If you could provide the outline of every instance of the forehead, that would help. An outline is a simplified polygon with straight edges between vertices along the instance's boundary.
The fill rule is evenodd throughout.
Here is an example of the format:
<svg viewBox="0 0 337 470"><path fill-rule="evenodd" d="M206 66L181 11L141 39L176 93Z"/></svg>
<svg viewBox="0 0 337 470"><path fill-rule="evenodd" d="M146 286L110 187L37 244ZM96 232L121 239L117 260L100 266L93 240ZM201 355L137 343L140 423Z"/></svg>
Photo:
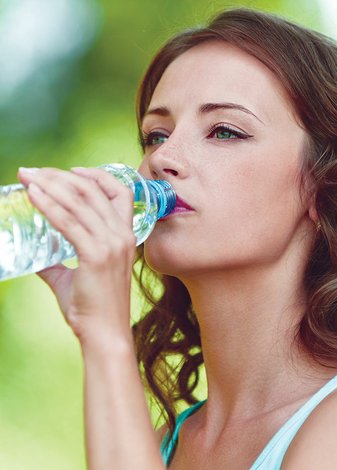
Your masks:
<svg viewBox="0 0 337 470"><path fill-rule="evenodd" d="M295 113L285 89L280 81L273 72L260 61L239 48L220 41L210 41L191 48L176 59L169 65L163 74L153 94L151 101L151 106L182 106L187 103L216 102L220 100L240 103L258 112L262 113L267 120L273 108L276 115L282 108L288 118Z"/></svg>

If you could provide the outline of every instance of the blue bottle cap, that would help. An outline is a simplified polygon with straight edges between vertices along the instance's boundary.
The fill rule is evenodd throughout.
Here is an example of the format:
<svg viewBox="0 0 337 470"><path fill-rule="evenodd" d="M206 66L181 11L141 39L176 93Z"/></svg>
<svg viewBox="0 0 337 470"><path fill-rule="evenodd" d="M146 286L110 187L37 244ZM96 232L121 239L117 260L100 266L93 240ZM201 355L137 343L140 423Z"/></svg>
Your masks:
<svg viewBox="0 0 337 470"><path fill-rule="evenodd" d="M158 210L157 219L163 218L173 211L175 207L176 203L176 195L170 183L164 180L147 180L147 182L155 191L157 196L158 204Z"/></svg>

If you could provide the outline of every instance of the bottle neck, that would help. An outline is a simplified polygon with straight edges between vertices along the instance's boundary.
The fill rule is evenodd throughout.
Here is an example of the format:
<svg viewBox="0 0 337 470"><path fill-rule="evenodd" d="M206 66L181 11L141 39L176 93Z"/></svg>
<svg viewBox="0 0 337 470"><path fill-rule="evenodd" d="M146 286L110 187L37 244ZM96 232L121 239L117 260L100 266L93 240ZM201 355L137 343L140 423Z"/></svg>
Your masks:
<svg viewBox="0 0 337 470"><path fill-rule="evenodd" d="M173 210L176 204L176 195L170 183L165 180L155 180L145 179L136 169L124 164L112 163L114 164L106 164L99 167L110 173L127 186L134 189L137 193L137 185L140 190L145 184L150 192L154 193L158 208L157 220L166 216Z"/></svg>
<svg viewBox="0 0 337 470"><path fill-rule="evenodd" d="M150 190L154 190L157 200L158 207L157 220L166 216L174 210L176 203L176 196L175 192L172 187L171 184L164 180L145 180Z"/></svg>

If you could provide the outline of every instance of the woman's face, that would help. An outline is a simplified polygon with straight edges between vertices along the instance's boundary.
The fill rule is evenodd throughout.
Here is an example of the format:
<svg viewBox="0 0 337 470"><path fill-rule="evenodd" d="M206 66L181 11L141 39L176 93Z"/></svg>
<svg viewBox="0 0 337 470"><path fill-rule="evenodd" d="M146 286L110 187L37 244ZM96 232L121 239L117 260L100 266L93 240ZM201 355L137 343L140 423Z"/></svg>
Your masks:
<svg viewBox="0 0 337 470"><path fill-rule="evenodd" d="M296 121L293 111L282 86L273 73L259 61L237 48L220 42L208 42L190 49L169 65L156 88L143 123L143 131L147 141L145 155L140 170L146 177L169 180L177 193L193 210L177 212L158 222L153 233L145 243L145 259L154 270L179 277L212 271L220 271L275 262L303 239L303 234L312 230L313 224L308 217L308 203L301 201L299 178L306 134Z"/></svg>

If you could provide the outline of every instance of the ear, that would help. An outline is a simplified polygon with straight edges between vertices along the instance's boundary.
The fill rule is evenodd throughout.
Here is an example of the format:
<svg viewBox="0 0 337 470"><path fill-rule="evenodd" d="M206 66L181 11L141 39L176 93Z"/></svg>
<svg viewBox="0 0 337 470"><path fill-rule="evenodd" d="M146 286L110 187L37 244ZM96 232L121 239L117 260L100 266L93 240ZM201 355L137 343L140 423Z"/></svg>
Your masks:
<svg viewBox="0 0 337 470"><path fill-rule="evenodd" d="M315 225L316 227L319 222L319 218L318 213L316 207L316 187L312 179L310 177L305 179L304 185L304 189L307 196L308 215L310 219Z"/></svg>
<svg viewBox="0 0 337 470"><path fill-rule="evenodd" d="M315 202L314 204L310 203L310 205L308 211L309 218L314 222L315 226L317 226L319 220L318 215L316 208Z"/></svg>

